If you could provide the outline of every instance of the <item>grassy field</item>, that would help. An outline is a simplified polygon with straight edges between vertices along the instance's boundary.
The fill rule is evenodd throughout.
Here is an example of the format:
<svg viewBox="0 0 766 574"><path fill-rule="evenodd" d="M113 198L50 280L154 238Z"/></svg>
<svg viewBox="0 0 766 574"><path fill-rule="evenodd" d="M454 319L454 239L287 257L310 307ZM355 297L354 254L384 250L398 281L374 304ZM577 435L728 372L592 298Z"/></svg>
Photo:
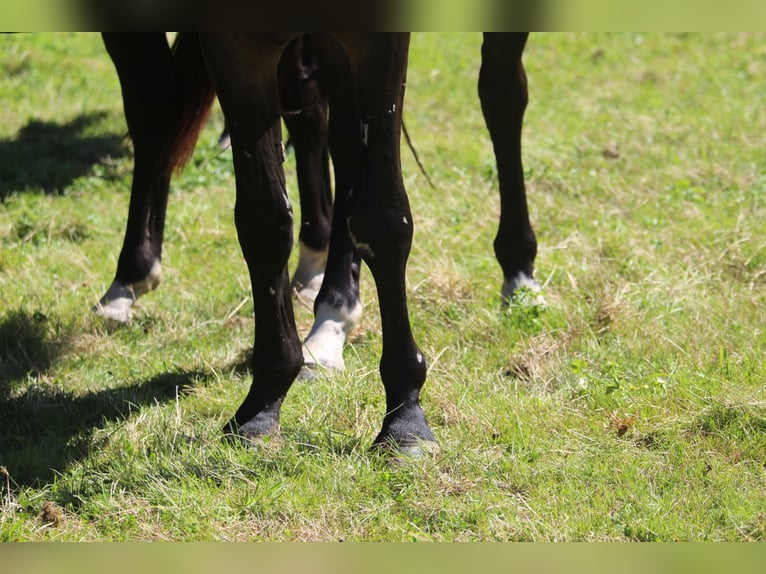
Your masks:
<svg viewBox="0 0 766 574"><path fill-rule="evenodd" d="M230 154L214 147L223 119L215 113L188 168L175 180L168 209L163 286L139 302L131 325L115 327L88 311L113 279L129 198L131 159L116 76L97 35L0 35L0 540L486 540L585 541L766 540L766 141L766 35L533 34L526 53L531 99L525 125L525 160L531 213L540 245L537 270L549 307L499 306L500 271L491 250L498 212L494 162L476 94L481 35L414 35L405 112L408 129L437 189L430 189L405 147L402 157L415 220L415 242L407 275L415 335L431 364L422 402L442 449L433 456L396 466L369 451L386 405L377 371L380 348L378 307L369 273L363 272L364 318L346 351L346 372L294 384L282 411L282 439L255 452L220 442L219 431L251 384L246 362L253 329L249 284L233 226L233 179ZM298 206L293 159L286 162L292 203ZM304 336L312 323L309 309L298 309L299 328Z"/></svg>

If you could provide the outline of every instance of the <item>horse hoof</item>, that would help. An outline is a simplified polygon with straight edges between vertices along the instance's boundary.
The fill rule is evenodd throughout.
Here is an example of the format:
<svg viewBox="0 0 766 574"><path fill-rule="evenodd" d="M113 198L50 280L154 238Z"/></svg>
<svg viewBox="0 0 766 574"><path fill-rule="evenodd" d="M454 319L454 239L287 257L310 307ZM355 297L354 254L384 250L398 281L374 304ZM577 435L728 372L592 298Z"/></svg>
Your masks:
<svg viewBox="0 0 766 574"><path fill-rule="evenodd" d="M441 448L435 440L415 440L417 439L403 442L385 441L381 443L377 443L373 445L373 450L379 453L387 458L389 463L400 465L415 461L421 460L435 456L440 452Z"/></svg>
<svg viewBox="0 0 766 574"><path fill-rule="evenodd" d="M297 377L298 380L310 382L315 380L319 378L321 374L322 368L321 366L315 363L304 363Z"/></svg>
<svg viewBox="0 0 766 574"><path fill-rule="evenodd" d="M254 437L244 436L237 434L227 434L222 437L223 442L231 446L243 448L249 451L264 453L279 450L282 446L283 442L279 435L265 435Z"/></svg>
<svg viewBox="0 0 766 574"><path fill-rule="evenodd" d="M533 277L523 272L518 272L514 277L505 279L501 290L501 296L503 304L507 306L512 303L530 307L539 306L544 307L548 305L542 294L542 288Z"/></svg>
<svg viewBox="0 0 766 574"><path fill-rule="evenodd" d="M243 424L238 424L236 418L232 418L223 428L223 437L225 441L254 449L266 448L279 443L280 430L279 423L279 409L281 402L271 404L271 408L266 408L257 413Z"/></svg>
<svg viewBox="0 0 766 574"><path fill-rule="evenodd" d="M303 283L294 281L292 287L297 298L301 302L310 307L312 306L318 295L322 280L323 280L323 275L318 277L316 281L311 281L307 284L304 285Z"/></svg>
<svg viewBox="0 0 766 574"><path fill-rule="evenodd" d="M299 246L300 252L298 265L292 278L291 285L293 289L301 300L311 304L315 301L321 288L324 276L328 253L327 250L314 250L306 246L301 242Z"/></svg>
<svg viewBox="0 0 766 574"><path fill-rule="evenodd" d="M92 311L103 318L119 323L128 323L132 317L132 306L135 300L128 297L121 297L107 301L105 296L99 303L92 307Z"/></svg>
<svg viewBox="0 0 766 574"><path fill-rule="evenodd" d="M148 275L142 280L129 284L114 280L105 294L92 309L97 314L105 318L121 323L128 323L132 316L132 307L139 297L157 288L160 284L162 272L160 263L155 261Z"/></svg>

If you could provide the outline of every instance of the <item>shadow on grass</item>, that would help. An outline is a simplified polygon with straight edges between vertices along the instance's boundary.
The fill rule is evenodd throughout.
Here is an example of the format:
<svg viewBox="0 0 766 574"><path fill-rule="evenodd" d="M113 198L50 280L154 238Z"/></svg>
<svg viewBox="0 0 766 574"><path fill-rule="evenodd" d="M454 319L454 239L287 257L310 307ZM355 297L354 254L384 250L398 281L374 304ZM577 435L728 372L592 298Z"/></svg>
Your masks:
<svg viewBox="0 0 766 574"><path fill-rule="evenodd" d="M174 400L177 395L203 377L203 373L178 371L158 375L144 382L119 388L103 390L77 395L54 388L31 387L18 397L0 397L0 410L3 420L0 430L0 465L5 466L13 479L20 486L40 486L53 480L57 472L64 472L68 465L87 456L90 449L99 447L92 440L93 432L111 422L126 419L138 412L144 406Z"/></svg>
<svg viewBox="0 0 766 574"><path fill-rule="evenodd" d="M17 383L46 372L51 367L63 350L69 345L70 335L67 329L51 321L44 313L37 311L30 313L23 310L16 310L7 313L0 321L0 400L7 398Z"/></svg>
<svg viewBox="0 0 766 574"><path fill-rule="evenodd" d="M174 400L177 395L209 374L182 370L157 375L144 382L122 387L81 394L71 393L55 386L30 384L31 379L55 369L56 361L68 347L72 337L69 330L56 324L42 313L28 313L21 310L6 314L0 323L0 466L5 466L13 479L20 486L38 486L52 481L57 472L63 472L70 463L85 457L91 448L97 448L92 439L93 432L108 423L129 418L144 406Z"/></svg>
<svg viewBox="0 0 766 574"><path fill-rule="evenodd" d="M88 135L86 131L106 117L107 113L102 111L81 115L69 122L64 124L35 120L31 121L19 131L14 139L0 139L0 202L13 193L31 189L41 189L50 194L60 193L77 179L90 173L94 165L101 163L106 157L117 158L125 156L130 151L125 138L114 134L100 135Z"/></svg>

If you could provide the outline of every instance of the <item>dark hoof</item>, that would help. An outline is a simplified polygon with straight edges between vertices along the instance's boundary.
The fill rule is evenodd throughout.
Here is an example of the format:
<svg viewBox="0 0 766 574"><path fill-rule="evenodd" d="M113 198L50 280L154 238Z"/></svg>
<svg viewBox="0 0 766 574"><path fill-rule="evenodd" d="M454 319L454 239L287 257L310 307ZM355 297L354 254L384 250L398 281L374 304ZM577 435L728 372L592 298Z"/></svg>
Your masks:
<svg viewBox="0 0 766 574"><path fill-rule="evenodd" d="M304 364L298 374L297 380L310 382L319 379L323 374L327 372L327 368L317 363L304 363Z"/></svg>
<svg viewBox="0 0 766 574"><path fill-rule="evenodd" d="M274 422L270 417L265 417L257 416L246 423L238 426L234 418L225 425L222 432L223 436L223 440L231 444L235 444L249 448L259 449L271 446L277 446L280 442L280 435L278 422Z"/></svg>
<svg viewBox="0 0 766 574"><path fill-rule="evenodd" d="M388 413L384 419L382 430L374 441L374 446L384 452L390 452L398 456L404 456L410 458L420 458L429 453L437 452L439 448L420 405L415 401L406 405L404 404Z"/></svg>
<svg viewBox="0 0 766 574"><path fill-rule="evenodd" d="M313 381L317 379L319 375L318 369L316 365L312 364L304 364L299 373L297 379L301 381Z"/></svg>

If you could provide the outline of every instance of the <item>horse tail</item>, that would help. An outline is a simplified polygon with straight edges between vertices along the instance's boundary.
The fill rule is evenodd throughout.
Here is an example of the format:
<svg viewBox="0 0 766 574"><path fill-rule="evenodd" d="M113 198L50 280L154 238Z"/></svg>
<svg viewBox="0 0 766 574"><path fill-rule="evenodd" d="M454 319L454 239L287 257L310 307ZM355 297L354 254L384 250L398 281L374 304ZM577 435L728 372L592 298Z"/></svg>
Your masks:
<svg viewBox="0 0 766 574"><path fill-rule="evenodd" d="M215 96L215 92L206 68L197 33L177 33L172 46L172 56L176 79L178 83L178 106L174 133L170 139L170 148L168 154L171 170L180 171L192 155L200 132L208 116Z"/></svg>

